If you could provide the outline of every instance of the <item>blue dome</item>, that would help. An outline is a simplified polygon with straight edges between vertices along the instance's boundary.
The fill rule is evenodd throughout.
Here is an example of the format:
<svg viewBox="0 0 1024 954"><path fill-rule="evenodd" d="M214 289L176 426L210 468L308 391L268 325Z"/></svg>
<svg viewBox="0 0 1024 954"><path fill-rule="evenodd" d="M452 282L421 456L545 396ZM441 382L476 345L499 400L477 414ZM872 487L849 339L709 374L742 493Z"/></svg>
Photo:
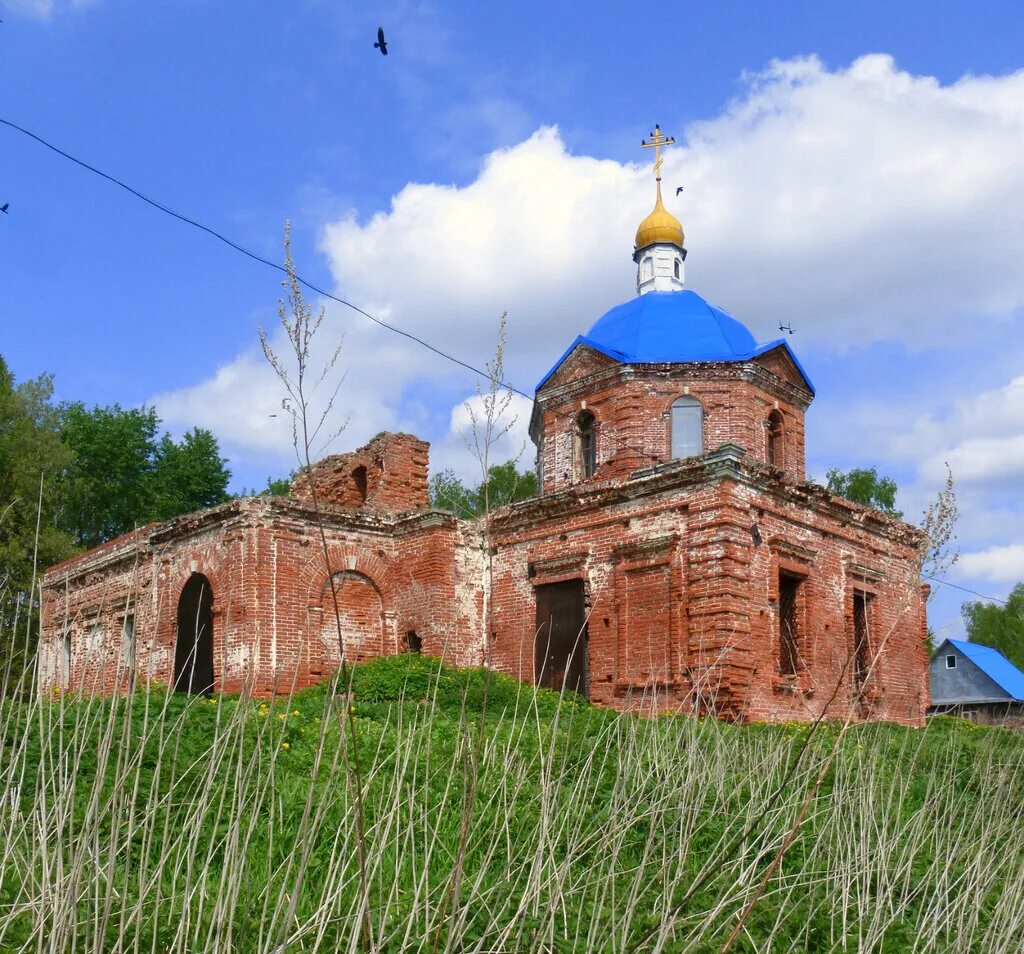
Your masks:
<svg viewBox="0 0 1024 954"><path fill-rule="evenodd" d="M691 291L649 291L610 310L591 327L584 338L604 349L617 352L629 363L712 361L729 361L747 359L757 347L757 341L744 325Z"/></svg>
<svg viewBox="0 0 1024 954"><path fill-rule="evenodd" d="M785 348L813 395L814 388L787 341L779 339L760 345L748 329L740 322L690 290L662 292L648 292L610 310L597 321L586 334L578 337L537 385L539 391L577 346L582 344L625 364L746 361L779 347Z"/></svg>

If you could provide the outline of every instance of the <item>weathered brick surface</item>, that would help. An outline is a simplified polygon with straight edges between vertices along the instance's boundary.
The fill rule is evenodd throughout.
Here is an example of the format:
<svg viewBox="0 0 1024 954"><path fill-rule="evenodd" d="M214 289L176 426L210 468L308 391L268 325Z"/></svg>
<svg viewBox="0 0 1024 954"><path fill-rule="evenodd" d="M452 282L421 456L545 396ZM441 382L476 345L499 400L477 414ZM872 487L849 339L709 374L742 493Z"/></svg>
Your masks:
<svg viewBox="0 0 1024 954"><path fill-rule="evenodd" d="M367 508L400 512L423 508L429 504L428 485L428 443L408 434L381 433L363 447L350 453L329 456L314 464L309 471L302 470L291 484L290 495L298 499L310 500L316 495L319 501L345 507Z"/></svg>
<svg viewBox="0 0 1024 954"><path fill-rule="evenodd" d="M921 724L928 699L925 609L918 565L920 531L803 482L803 412L811 398L785 355L771 353L753 364L623 367L585 349L569 359L539 395L534 425L544 456L544 495L472 522L427 507L427 444L407 435L383 435L356 452L326 459L312 470L323 522L318 526L306 476L297 477L292 498L250 498L142 529L47 571L43 588L43 671L45 684L85 692L124 691L133 678L173 682L178 600L192 574L203 574L213 592L214 682L218 689L268 694L315 683L340 664L342 648L350 662L403 651L413 631L426 652L460 665L487 663L530 682L534 679L537 586L582 579L587 603L587 691L596 703L623 709L712 713L745 720L810 719L821 713ZM705 456L669 462L668 407L687 387L705 408ZM572 424L584 403L599 419L598 474L584 482L575 470ZM785 673L780 648L779 573L796 578L797 672ZM867 598L868 644L874 665L860 686L854 658L854 594ZM777 408L785 417L785 467L767 467L764 421ZM134 618L135 643L123 636L125 616ZM366 467L366 495L354 470ZM63 662L66 633L70 647L70 672ZM486 632L488 599L494 612Z"/></svg>
<svg viewBox="0 0 1024 954"><path fill-rule="evenodd" d="M576 484L582 479L577 423L580 413L587 410L596 417L598 469L596 479L624 477L636 469L671 460L671 406L681 395L696 398L703 407L705 452L727 443L736 443L757 461L768 462L768 417L775 410L783 417L781 468L788 475L802 479L805 473L804 413L812 398L783 349L777 349L751 362L642 365L621 365L580 345L538 393L533 430L539 449L544 491L548 493Z"/></svg>

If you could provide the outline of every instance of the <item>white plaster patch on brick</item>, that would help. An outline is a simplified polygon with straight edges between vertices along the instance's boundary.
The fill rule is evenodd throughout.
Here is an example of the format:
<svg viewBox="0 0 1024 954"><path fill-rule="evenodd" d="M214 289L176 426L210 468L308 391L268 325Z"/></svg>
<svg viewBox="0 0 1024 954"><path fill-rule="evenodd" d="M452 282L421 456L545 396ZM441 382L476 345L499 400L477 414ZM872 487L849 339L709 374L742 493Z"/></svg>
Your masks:
<svg viewBox="0 0 1024 954"><path fill-rule="evenodd" d="M235 677L243 676L249 671L252 661L253 653L248 645L242 644L232 647L231 651L225 654L224 663L224 674Z"/></svg>

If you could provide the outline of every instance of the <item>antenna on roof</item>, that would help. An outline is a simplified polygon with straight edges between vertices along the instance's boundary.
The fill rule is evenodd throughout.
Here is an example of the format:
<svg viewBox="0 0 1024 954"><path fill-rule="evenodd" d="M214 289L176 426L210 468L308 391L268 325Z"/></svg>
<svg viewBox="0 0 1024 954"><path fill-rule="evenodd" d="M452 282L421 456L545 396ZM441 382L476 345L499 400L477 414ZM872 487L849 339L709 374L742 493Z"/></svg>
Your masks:
<svg viewBox="0 0 1024 954"><path fill-rule="evenodd" d="M789 325L785 325L780 322L779 327L779 332L788 332L788 334L793 335L795 330Z"/></svg>

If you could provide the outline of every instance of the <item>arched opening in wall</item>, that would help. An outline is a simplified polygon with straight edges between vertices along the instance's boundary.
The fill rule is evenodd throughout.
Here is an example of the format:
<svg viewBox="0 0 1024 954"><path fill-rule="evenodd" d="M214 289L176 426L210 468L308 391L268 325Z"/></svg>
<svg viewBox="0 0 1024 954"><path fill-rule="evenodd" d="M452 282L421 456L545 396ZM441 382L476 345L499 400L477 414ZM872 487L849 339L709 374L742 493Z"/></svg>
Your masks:
<svg viewBox="0 0 1024 954"><path fill-rule="evenodd" d="M703 409L701 403L695 398L683 395L674 401L671 408L671 457L676 460L697 456L703 453Z"/></svg>
<svg viewBox="0 0 1024 954"><path fill-rule="evenodd" d="M596 422L595 416L589 412L582 412L577 419L580 463L580 475L582 479L588 479L596 475L597 465L597 445Z"/></svg>
<svg viewBox="0 0 1024 954"><path fill-rule="evenodd" d="M784 418L778 410L772 410L766 422L767 439L766 444L766 460L769 466L780 468L785 467L784 427Z"/></svg>
<svg viewBox="0 0 1024 954"><path fill-rule="evenodd" d="M213 623L212 607L213 595L209 580L201 573L193 573L183 588L178 601L175 652L174 685L175 691L197 694L209 693L213 688L214 678Z"/></svg>
<svg viewBox="0 0 1024 954"><path fill-rule="evenodd" d="M408 631L405 636L405 643L404 652L414 654L422 654L423 649L422 638L418 635L416 631Z"/></svg>
<svg viewBox="0 0 1024 954"><path fill-rule="evenodd" d="M368 485L367 480L367 470L365 466L361 465L353 469L352 476L360 505L366 502Z"/></svg>
<svg viewBox="0 0 1024 954"><path fill-rule="evenodd" d="M340 665L342 650L347 661L351 663L379 657L385 654L384 642L383 605L380 593L370 579L357 572L345 571L337 573L325 583L320 599L322 616L320 639L329 669ZM339 645L339 627L341 638Z"/></svg>

